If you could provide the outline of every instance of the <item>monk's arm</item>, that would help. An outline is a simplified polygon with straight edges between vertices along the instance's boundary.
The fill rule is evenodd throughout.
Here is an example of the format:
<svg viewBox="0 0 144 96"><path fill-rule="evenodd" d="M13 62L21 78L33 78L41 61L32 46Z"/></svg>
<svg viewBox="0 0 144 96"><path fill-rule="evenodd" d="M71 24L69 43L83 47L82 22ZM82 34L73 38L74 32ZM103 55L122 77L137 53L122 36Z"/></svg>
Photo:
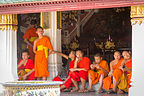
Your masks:
<svg viewBox="0 0 144 96"><path fill-rule="evenodd" d="M34 46L28 41L29 40L25 38L24 41L26 43L30 46Z"/></svg>
<svg viewBox="0 0 144 96"><path fill-rule="evenodd" d="M65 58L66 59L70 58L66 55L60 52L54 51L55 53Z"/></svg>
<svg viewBox="0 0 144 96"><path fill-rule="evenodd" d="M84 68L77 68L73 69L76 71L82 71L80 70L88 71Z"/></svg>
<svg viewBox="0 0 144 96"><path fill-rule="evenodd" d="M34 69L31 70L31 71L24 75L27 77L28 76L33 72L34 72Z"/></svg>
<svg viewBox="0 0 144 96"><path fill-rule="evenodd" d="M18 64L17 68L18 68L24 64L24 62L22 61Z"/></svg>
<svg viewBox="0 0 144 96"><path fill-rule="evenodd" d="M34 42L33 51L35 54L36 52L36 41L37 43L36 39Z"/></svg>
<svg viewBox="0 0 144 96"><path fill-rule="evenodd" d="M103 69L105 68L99 67L101 68L98 68L102 70L108 74L107 70Z"/></svg>
<svg viewBox="0 0 144 96"><path fill-rule="evenodd" d="M64 83L68 81L67 80L71 77L69 75L64 82Z"/></svg>
<svg viewBox="0 0 144 96"><path fill-rule="evenodd" d="M110 72L113 72L113 62L111 62L110 65Z"/></svg>

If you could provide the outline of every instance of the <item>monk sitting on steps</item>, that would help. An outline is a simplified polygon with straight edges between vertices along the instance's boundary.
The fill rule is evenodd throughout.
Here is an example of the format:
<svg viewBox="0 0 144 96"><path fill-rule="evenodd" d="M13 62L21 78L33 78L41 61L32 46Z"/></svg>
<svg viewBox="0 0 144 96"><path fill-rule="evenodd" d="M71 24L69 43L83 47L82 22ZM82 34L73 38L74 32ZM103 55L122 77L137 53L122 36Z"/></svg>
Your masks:
<svg viewBox="0 0 144 96"><path fill-rule="evenodd" d="M89 70L88 75L89 83L89 87L88 91L94 91L92 87L92 85L93 85L99 82L100 85L99 86L98 92L101 93L103 92L102 85L103 85L103 81L104 77L106 77L108 75L109 69L108 63L104 60L102 60L102 58L100 54L96 54L94 57L94 61L95 60L91 66L90 65L91 70Z"/></svg>
<svg viewBox="0 0 144 96"><path fill-rule="evenodd" d="M19 61L18 66L18 72L19 80L34 80L35 78L35 77L34 74L35 76L34 67L33 60L31 59L29 59L29 54L27 50L24 50L22 53L22 59Z"/></svg>
<svg viewBox="0 0 144 96"><path fill-rule="evenodd" d="M76 59L74 63L74 68L72 68L70 69L71 73L69 74L72 81L75 87L72 91L71 89L71 92L77 92L75 91L82 92L86 92L85 88L86 86L86 82L88 78L88 71L90 67L90 65L91 63L89 58L85 57L83 57L83 52L81 50L77 50L76 53ZM82 85L81 91L80 89L79 91L78 83L78 81L81 81Z"/></svg>
<svg viewBox="0 0 144 96"><path fill-rule="evenodd" d="M119 88L120 83L121 81L121 77L123 77L122 74L124 73L128 74L128 82L127 80L125 81L129 83L128 86L129 86L130 82L131 74L132 67L132 63L131 54L127 51L123 51L122 55L123 57L123 59L119 67L113 71L113 87L112 91L107 92L110 94L113 93L118 93L119 94L124 92L122 90L124 89ZM130 87L126 87L125 90L126 88L126 92L127 90L127 89ZM125 78L122 79L125 80ZM118 87L118 92L117 90Z"/></svg>
<svg viewBox="0 0 144 96"><path fill-rule="evenodd" d="M121 58L121 55L119 51L114 52L114 60L110 62L110 71L107 78L107 77L103 80L103 87L105 90L110 90L111 88L116 88L118 86L114 84L114 85L112 84L113 73L115 69L119 68L121 64L121 62L123 61L123 58ZM119 76L119 75L118 75ZM114 87L113 87L114 86Z"/></svg>

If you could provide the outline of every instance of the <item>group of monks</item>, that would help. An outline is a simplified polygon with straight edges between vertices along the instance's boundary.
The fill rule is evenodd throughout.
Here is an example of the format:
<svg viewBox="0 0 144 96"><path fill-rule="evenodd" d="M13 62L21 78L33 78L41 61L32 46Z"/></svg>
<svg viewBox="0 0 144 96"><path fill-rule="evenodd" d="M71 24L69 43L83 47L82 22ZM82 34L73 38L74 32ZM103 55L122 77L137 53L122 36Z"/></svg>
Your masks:
<svg viewBox="0 0 144 96"><path fill-rule="evenodd" d="M22 52L22 59L19 61L18 66L18 72L19 80L35 80L35 79L39 80L43 79L41 80L46 80L49 75L48 68L48 57L51 53L52 55L52 50L53 50L49 37L43 35L44 32L42 27L37 27L36 29L36 21L34 20L31 21L31 26L25 33L23 37L23 38L27 45L28 49L28 50L29 51L25 50Z"/></svg>
<svg viewBox="0 0 144 96"><path fill-rule="evenodd" d="M101 55L99 53L94 56L94 60L92 64L91 63L90 59L86 57L83 57L83 53L82 50L77 50L76 53L73 51L70 52L69 57L71 60L70 64L68 77L64 80L62 85L60 87L62 91L67 91L74 92L78 91L79 92L94 92L93 85L99 83L99 87L97 91L99 93L101 93L105 91L105 89L108 94L123 93L128 92L128 90L130 86L130 82L132 71L132 62L131 53L128 51L123 51L121 57L121 53L118 51L114 52L114 60L110 62L110 69L109 71L109 66L107 62L108 61L103 60ZM63 81L59 78L57 77L52 80L56 81ZM90 88L86 89L86 84L87 80L89 84L89 87ZM81 82L82 87L79 90L79 82ZM71 88L74 87L73 89Z"/></svg>
<svg viewBox="0 0 144 96"><path fill-rule="evenodd" d="M67 91L74 92L78 91L79 92L91 92L95 91L92 86L98 83L99 83L99 87L97 91L97 92L101 93L104 92L104 89L108 91L106 92L110 94L113 93L119 93L128 92L128 90L130 86L131 81L130 81L132 73L132 62L131 53L128 51L123 51L121 57L121 53L118 51L114 52L114 60L110 62L110 69L108 64L107 61L103 60L102 56L98 53L94 56L94 60L92 64L90 60L90 59L84 56L83 50L71 51L68 56L62 53L53 50L49 37L43 35L44 32L42 27L35 28L35 26L36 22L32 20L31 23L31 28L28 29L23 37L25 42L27 43L29 51L23 51L22 54L22 59L19 61L18 66L18 72L19 80L36 80L34 79L41 80L46 80L49 75L48 68L48 56L51 54L57 54L67 59L68 61L66 69L68 70L67 74L67 78L64 80L62 85L60 85L60 89L63 91ZM55 81L62 81L60 77L56 77L52 80ZM87 88L86 90L86 84L88 80L89 86L88 90ZM79 82L81 82L81 90L79 87Z"/></svg>

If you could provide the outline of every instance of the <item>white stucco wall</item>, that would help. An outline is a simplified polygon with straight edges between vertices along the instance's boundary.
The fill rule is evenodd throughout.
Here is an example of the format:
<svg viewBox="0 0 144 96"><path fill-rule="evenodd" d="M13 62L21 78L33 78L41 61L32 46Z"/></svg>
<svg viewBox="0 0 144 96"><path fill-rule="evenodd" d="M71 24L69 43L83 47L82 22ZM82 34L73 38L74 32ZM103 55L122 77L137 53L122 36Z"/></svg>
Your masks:
<svg viewBox="0 0 144 96"><path fill-rule="evenodd" d="M144 24L139 25L138 22L137 24L132 26L132 61L133 59L132 64L132 87L130 88L130 92L129 96L144 96L143 85L144 87L144 60L143 62L144 58L144 43L143 45L144 41Z"/></svg>

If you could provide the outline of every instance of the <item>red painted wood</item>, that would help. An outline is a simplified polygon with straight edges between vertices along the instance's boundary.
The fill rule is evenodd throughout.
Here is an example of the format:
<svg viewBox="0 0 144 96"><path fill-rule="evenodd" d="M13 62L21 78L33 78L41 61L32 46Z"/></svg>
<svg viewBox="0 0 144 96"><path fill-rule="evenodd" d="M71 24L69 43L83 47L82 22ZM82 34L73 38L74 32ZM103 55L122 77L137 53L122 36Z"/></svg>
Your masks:
<svg viewBox="0 0 144 96"><path fill-rule="evenodd" d="M0 7L0 14L16 14L33 13L45 12L52 11L61 11L76 10L93 9L101 8L105 8L120 7L124 7L138 5L144 5L144 0L60 0L56 1L49 1L33 2L29 2L13 4L1 4Z"/></svg>

